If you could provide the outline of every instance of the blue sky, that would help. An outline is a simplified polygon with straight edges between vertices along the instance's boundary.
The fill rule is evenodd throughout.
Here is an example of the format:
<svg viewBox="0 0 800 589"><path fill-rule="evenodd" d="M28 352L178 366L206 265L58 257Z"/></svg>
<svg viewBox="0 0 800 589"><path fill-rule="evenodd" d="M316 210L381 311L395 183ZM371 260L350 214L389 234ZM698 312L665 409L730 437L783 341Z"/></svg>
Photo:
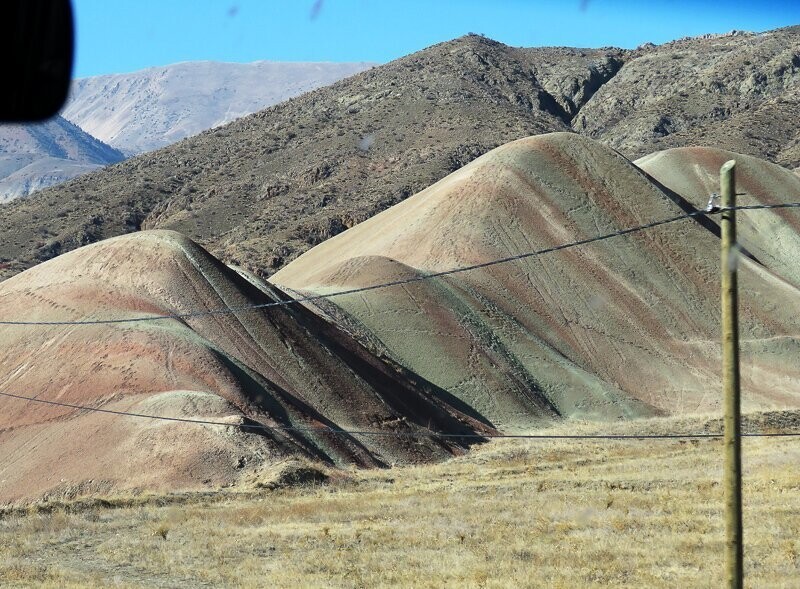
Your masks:
<svg viewBox="0 0 800 589"><path fill-rule="evenodd" d="M800 3L796 0L730 0L726 2L675 0L572 0L550 1L516 0L73 0L76 22L77 46L74 77L129 71L188 60L208 60L242 62L261 60L292 61L366 61L385 62L439 42L471 32L481 33L507 44L519 46L563 45L589 47L607 46L634 47L646 41L659 43L683 36L740 29L758 31L800 23Z"/></svg>

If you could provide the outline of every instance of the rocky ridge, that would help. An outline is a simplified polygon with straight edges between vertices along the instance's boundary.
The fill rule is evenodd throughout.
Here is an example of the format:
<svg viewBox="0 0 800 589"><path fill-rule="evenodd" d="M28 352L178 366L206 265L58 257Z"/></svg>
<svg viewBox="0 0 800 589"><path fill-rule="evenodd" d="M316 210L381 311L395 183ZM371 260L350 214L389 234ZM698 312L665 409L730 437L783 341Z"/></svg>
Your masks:
<svg viewBox="0 0 800 589"><path fill-rule="evenodd" d="M498 145L526 136L555 131L573 131L598 139L630 158L675 145L711 145L765 158L790 168L800 165L796 111L800 30L796 27L761 33L689 39L630 51L617 49L512 48L475 34L440 44L157 151L132 158L119 166L86 176L23 202L4 206L0 231L6 238L0 254L4 277L85 243L145 228L173 228L200 242L220 258L267 277L306 250L419 191Z"/></svg>

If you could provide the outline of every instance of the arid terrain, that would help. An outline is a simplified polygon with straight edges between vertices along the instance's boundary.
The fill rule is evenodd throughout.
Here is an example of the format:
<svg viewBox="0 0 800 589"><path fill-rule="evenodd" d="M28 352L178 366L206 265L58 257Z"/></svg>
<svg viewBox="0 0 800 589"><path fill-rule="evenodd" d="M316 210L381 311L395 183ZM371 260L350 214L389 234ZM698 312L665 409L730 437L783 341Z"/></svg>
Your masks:
<svg viewBox="0 0 800 589"><path fill-rule="evenodd" d="M24 314L34 320L56 321L156 315L196 311L198 316L158 321L85 325L0 326L1 392L111 410L221 422L231 427L208 425L187 429L180 423L146 420L119 420L114 416L2 397L0 424L0 503L50 496L73 496L119 489L219 488L284 457L305 457L333 465L383 466L391 463L439 459L461 451L470 442L426 433L431 431L453 434L494 430L448 404L447 394L397 365L375 357L347 335L299 305L224 315L202 313L227 306L239 308L283 298L281 293L267 286L262 291L178 233L161 231L124 236L82 248L41 265L0 284L0 317ZM399 436L343 436L314 431L325 426L354 430L366 430ZM248 423L276 429L248 429Z"/></svg>
<svg viewBox="0 0 800 589"><path fill-rule="evenodd" d="M499 428L530 427L530 414L610 418L706 411L720 406L716 391L719 375L719 227L714 219L695 219L572 249L403 286L341 296L324 302L330 314L408 368L462 399ZM739 158L738 184L743 204L800 201L800 180L784 168L757 159L706 148L666 151L639 160L638 167L607 147L574 133L557 133L523 139L495 149L422 192L310 250L269 279L302 294L322 294L481 263L617 231L703 207L717 180L719 167L726 159ZM795 211L743 212L739 240L748 253L740 259L745 405L751 408L797 403L797 374L791 361L800 343L797 255L800 250L800 218Z"/></svg>
<svg viewBox="0 0 800 589"><path fill-rule="evenodd" d="M437 278L298 304L290 299L371 286L544 249L696 210L703 205L720 163L738 157L740 203L800 202L800 178L786 169L755 158L707 148L682 148L646 156L635 165L610 148L577 134L561 132L517 140L493 150L416 195L310 250L265 282L244 270L229 267L174 230L146 230L91 244L49 260L0 283L0 316L44 324L0 326L1 392L73 405L53 406L3 396L0 453L5 462L0 502L79 496L116 490L193 490L226 487L286 457L318 460L332 466L379 466L440 460L463 452L475 439L457 435L529 432L561 419L618 420L719 410L719 228L714 218L694 218L591 244ZM742 287L742 377L745 410L784 409L800 405L796 356L800 340L797 258L800 247L797 209L741 212L739 273ZM181 423L119 420L81 407L231 424L199 426L189 434ZM320 426L358 432L344 435L322 432Z"/></svg>
<svg viewBox="0 0 800 589"><path fill-rule="evenodd" d="M800 165L797 90L800 77L800 26L755 34L702 37L636 49L514 48L474 34L442 43L167 147L37 194L35 198L3 206L1 217L0 278L90 242L145 228L175 229L198 242L226 263L235 263L265 278L306 250L422 190L494 147L528 136L555 131L576 131L616 148L631 159L670 147L695 145L716 147L759 157L792 169Z"/></svg>
<svg viewBox="0 0 800 589"><path fill-rule="evenodd" d="M172 496L113 496L101 501L54 503L37 510L11 511L0 518L0 577L6 586L71 587L387 587L470 588L541 587L712 588L721 584L723 530L721 477L722 453L719 440L526 440L497 440L443 464L375 470L333 471L326 483L314 482L269 490L253 489L263 479L224 494ZM749 438L744 441L745 570L748 587L792 589L800 575L800 476L795 467L800 459L800 439ZM718 431L719 423L695 417L603 427L605 432ZM753 432L800 427L797 412L768 414L745 426ZM596 425L572 424L551 433L596 433Z"/></svg>
<svg viewBox="0 0 800 589"><path fill-rule="evenodd" d="M800 104L800 26L766 32L711 35L634 49L514 48L474 34L433 46L176 143L0 206L0 585L13 586L248 587L252 586L401 587L718 587L722 552L719 215L703 210L719 186L719 166L735 159L738 204L757 207L800 202ZM753 587L793 587L800 576L800 475L795 469L800 454L800 207L739 211L735 261L740 289L741 373L745 463L746 575Z"/></svg>
<svg viewBox="0 0 800 589"><path fill-rule="evenodd" d="M68 102L53 120L37 123L0 125L0 202L12 200L123 160L127 156L156 149L262 109L371 67L370 63L288 63L264 61L244 64L202 61L181 63L124 74L94 76L73 81Z"/></svg>

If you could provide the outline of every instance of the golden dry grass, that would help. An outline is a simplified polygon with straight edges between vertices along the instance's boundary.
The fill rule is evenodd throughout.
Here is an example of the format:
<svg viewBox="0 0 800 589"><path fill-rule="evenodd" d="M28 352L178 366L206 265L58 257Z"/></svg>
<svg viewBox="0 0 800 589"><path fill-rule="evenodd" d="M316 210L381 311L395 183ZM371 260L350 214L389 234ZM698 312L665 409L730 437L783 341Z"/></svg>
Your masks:
<svg viewBox="0 0 800 589"><path fill-rule="evenodd" d="M116 499L117 507L66 505L51 511L10 512L0 519L0 580L3 586L88 587L571 587L713 587L720 586L723 538L720 441L552 441L496 440L447 463L348 473L328 485L270 491L250 491L184 499L179 504L168 498ZM744 441L746 577L748 587L797 587L800 570L800 439L769 438ZM676 428L674 421L652 427Z"/></svg>

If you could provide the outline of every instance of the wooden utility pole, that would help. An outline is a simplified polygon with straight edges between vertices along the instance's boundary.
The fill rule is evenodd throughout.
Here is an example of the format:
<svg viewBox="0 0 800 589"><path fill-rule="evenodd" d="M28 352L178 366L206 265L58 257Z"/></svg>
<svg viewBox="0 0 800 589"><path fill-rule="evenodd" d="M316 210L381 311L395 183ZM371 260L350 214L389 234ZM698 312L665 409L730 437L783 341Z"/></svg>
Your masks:
<svg viewBox="0 0 800 589"><path fill-rule="evenodd" d="M736 242L736 211L727 209L736 205L735 189L735 160L725 162L720 171L721 205L721 302L724 409L724 468L723 483L725 496L726 548L725 560L726 586L730 589L743 589L743 540L741 480L741 439L738 298L737 272L739 249Z"/></svg>

